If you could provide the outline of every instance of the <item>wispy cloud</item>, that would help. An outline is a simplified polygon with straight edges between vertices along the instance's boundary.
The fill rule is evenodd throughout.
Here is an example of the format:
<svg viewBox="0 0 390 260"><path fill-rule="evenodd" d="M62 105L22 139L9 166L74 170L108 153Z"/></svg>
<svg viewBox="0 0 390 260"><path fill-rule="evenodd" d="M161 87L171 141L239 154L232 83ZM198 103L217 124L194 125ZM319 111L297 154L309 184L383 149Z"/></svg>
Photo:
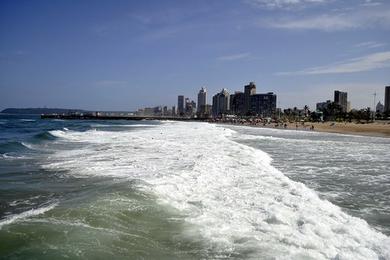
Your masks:
<svg viewBox="0 0 390 260"><path fill-rule="evenodd" d="M95 84L101 86L122 86L127 84L128 83L127 81L117 80L98 80L100 81L96 81Z"/></svg>
<svg viewBox="0 0 390 260"><path fill-rule="evenodd" d="M274 9L285 9L298 8L302 8L306 7L310 5L323 3L330 2L330 0L247 0L245 1L253 6L261 8Z"/></svg>
<svg viewBox="0 0 390 260"><path fill-rule="evenodd" d="M390 51L385 52L379 52L360 57L337 63L324 66L309 68L300 71L290 72L280 72L276 75L307 75L330 74L334 74L353 73L357 72L370 71L383 68L390 67Z"/></svg>
<svg viewBox="0 0 390 260"><path fill-rule="evenodd" d="M251 54L248 52L244 53L240 53L236 54L228 55L217 57L217 60L222 61L232 61L245 59L249 58Z"/></svg>
<svg viewBox="0 0 390 260"><path fill-rule="evenodd" d="M361 6L364 6L369 7L382 5L382 3L377 1L367 0L365 0L364 3L361 4Z"/></svg>
<svg viewBox="0 0 390 260"><path fill-rule="evenodd" d="M378 42L372 41L368 41L366 42L362 42L355 45L354 46L354 47L359 48L365 48L369 49L381 47L386 46L386 45L387 44Z"/></svg>
<svg viewBox="0 0 390 260"><path fill-rule="evenodd" d="M339 31L366 28L376 28L380 27L386 29L390 29L390 9L385 9L381 10L377 9L378 10L362 10L352 13L335 13L323 14L314 16L298 17L275 19L266 21L262 20L259 24L261 26L281 29L296 30L318 30L331 32L332 31Z"/></svg>

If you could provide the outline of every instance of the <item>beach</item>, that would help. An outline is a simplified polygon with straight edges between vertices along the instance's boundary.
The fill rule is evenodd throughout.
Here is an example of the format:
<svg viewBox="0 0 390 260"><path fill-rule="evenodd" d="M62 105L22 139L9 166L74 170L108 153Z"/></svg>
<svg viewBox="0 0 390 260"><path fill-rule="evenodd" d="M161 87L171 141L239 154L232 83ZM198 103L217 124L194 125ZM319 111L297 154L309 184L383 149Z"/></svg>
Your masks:
<svg viewBox="0 0 390 260"><path fill-rule="evenodd" d="M362 135L367 136L386 137L390 137L390 121L384 121L382 122L375 122L366 124L356 123L344 123L332 122L314 123L308 122L303 125L298 123L298 130L305 130L310 129L311 126L314 126L314 131L324 132L345 134ZM288 129L296 129L296 124L288 124Z"/></svg>
<svg viewBox="0 0 390 260"><path fill-rule="evenodd" d="M346 134L366 136L383 137L390 137L390 121L379 121L368 123L342 122L334 122L330 121L326 122L314 122L280 123L264 123L260 121L249 122L247 121L223 121L222 123L230 125L242 125L265 128L286 129L292 130L324 132L333 133Z"/></svg>

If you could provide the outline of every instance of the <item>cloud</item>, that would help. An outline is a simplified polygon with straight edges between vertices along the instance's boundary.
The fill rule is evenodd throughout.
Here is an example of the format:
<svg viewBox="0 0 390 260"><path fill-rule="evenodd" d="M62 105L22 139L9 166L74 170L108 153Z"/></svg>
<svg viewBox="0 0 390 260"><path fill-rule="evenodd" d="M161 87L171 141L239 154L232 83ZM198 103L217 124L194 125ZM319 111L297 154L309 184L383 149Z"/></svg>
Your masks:
<svg viewBox="0 0 390 260"><path fill-rule="evenodd" d="M357 72L370 71L383 68L390 67L390 51L385 52L379 52L360 57L337 63L324 66L309 68L300 71L290 72L280 72L276 75L308 75L331 74L353 73Z"/></svg>
<svg viewBox="0 0 390 260"><path fill-rule="evenodd" d="M237 54L229 55L217 57L217 60L222 61L232 61L245 59L250 57L250 53L241 53Z"/></svg>
<svg viewBox="0 0 390 260"><path fill-rule="evenodd" d="M376 28L380 27L386 29L390 29L390 9L385 8L380 10L363 10L347 13L344 12L340 13L336 13L324 14L313 16L299 17L276 19L264 21L264 20L259 23L260 26L280 29L297 30L318 30L330 32L335 31L341 31L355 29L359 29Z"/></svg>
<svg viewBox="0 0 390 260"><path fill-rule="evenodd" d="M127 81L115 80L100 80L95 82L97 84L95 85L104 86L122 86L127 84L128 83Z"/></svg>
<svg viewBox="0 0 390 260"><path fill-rule="evenodd" d="M381 2L377 2L370 0L365 0L364 3L361 4L361 6L364 6L369 7L382 5L382 4Z"/></svg>
<svg viewBox="0 0 390 260"><path fill-rule="evenodd" d="M369 41L365 42L362 42L355 45L354 46L354 47L359 48L365 48L369 49L381 47L386 46L386 44L385 43L381 43L373 41Z"/></svg>
<svg viewBox="0 0 390 260"><path fill-rule="evenodd" d="M274 9L282 9L301 8L306 7L310 5L323 3L330 2L329 0L247 0L246 2L252 5L253 6L261 8Z"/></svg>

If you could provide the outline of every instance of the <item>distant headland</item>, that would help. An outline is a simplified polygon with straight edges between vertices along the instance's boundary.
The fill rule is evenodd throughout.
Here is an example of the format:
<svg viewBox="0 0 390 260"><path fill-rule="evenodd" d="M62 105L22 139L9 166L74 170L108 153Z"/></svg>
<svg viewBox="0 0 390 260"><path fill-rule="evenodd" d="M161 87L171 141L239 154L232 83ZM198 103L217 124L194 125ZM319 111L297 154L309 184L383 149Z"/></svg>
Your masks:
<svg viewBox="0 0 390 260"><path fill-rule="evenodd" d="M7 108L3 110L0 113L11 114L34 114L38 115L45 114L59 114L78 113L82 113L89 112L89 111L78 109L74 109L56 108Z"/></svg>

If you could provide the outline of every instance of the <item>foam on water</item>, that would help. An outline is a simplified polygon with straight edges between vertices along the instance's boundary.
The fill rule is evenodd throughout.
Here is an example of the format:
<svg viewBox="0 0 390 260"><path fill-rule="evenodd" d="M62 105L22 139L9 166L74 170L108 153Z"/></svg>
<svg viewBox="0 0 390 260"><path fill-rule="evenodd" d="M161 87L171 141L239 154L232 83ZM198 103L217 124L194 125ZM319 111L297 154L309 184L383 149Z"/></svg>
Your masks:
<svg viewBox="0 0 390 260"><path fill-rule="evenodd" d="M31 119L20 119L20 121L25 122L34 122L37 120Z"/></svg>
<svg viewBox="0 0 390 260"><path fill-rule="evenodd" d="M7 218L0 220L0 228L1 230L4 225L7 225L19 220L21 220L35 216L39 215L51 210L56 207L58 203L52 203L50 205L34 209L33 209L23 212L22 213L9 216Z"/></svg>
<svg viewBox="0 0 390 260"><path fill-rule="evenodd" d="M96 127L101 128L106 127L110 128L115 127L135 127L133 128L142 127L154 127L154 125L142 124L129 124L113 125L97 124L92 124L91 127Z"/></svg>
<svg viewBox="0 0 390 260"><path fill-rule="evenodd" d="M390 239L370 227L364 220L347 215L338 207L325 200L321 200L315 192L302 184L291 180L271 165L272 160L267 153L235 142L232 136L234 131L213 125L200 123L176 123L167 123L140 131L89 131L85 132L65 131L51 131L52 135L59 137L58 142L83 142L86 146L77 150L59 150L43 167L53 170L64 169L76 177L101 176L110 176L133 179L140 179L148 183L144 188L157 195L161 203L175 207L186 215L186 220L198 228L212 251L217 252L223 257L238 255L248 257L264 257L307 259L390 259ZM192 231L188 230L189 236Z"/></svg>

